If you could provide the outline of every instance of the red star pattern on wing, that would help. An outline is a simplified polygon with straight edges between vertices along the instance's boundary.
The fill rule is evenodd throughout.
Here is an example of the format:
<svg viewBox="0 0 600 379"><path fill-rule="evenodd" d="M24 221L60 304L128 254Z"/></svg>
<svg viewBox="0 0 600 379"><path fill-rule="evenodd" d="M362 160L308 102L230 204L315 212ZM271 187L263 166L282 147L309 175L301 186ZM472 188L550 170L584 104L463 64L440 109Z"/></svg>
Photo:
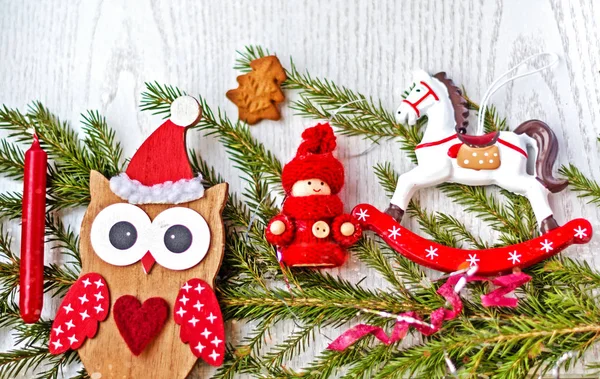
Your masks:
<svg viewBox="0 0 600 379"><path fill-rule="evenodd" d="M51 354L60 354L70 349L76 350L84 343L87 338L92 338L96 335L98 328L98 323L105 320L108 316L110 303L108 287L103 277L96 273L88 273L77 280L72 286L62 302L52 326L49 342L49 350Z"/></svg>
<svg viewBox="0 0 600 379"><path fill-rule="evenodd" d="M211 287L203 280L195 278L185 283L180 290L174 306L174 320L180 327L180 338L184 343L188 343L193 354L214 366L220 366L224 360L225 348L225 338L222 314L216 297Z"/></svg>

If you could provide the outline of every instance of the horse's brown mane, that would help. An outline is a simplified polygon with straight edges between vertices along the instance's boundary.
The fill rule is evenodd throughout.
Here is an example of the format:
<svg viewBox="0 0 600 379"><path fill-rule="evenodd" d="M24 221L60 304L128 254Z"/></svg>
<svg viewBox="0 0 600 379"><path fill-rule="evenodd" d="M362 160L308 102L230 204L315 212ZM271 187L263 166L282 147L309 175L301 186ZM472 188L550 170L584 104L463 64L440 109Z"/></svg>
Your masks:
<svg viewBox="0 0 600 379"><path fill-rule="evenodd" d="M460 134L466 134L469 122L468 121L469 111L467 106L467 102L463 96L461 89L456 86L450 78L448 78L445 72L439 72L433 76L444 84L447 88L452 105L454 109L454 116L456 124L456 132Z"/></svg>

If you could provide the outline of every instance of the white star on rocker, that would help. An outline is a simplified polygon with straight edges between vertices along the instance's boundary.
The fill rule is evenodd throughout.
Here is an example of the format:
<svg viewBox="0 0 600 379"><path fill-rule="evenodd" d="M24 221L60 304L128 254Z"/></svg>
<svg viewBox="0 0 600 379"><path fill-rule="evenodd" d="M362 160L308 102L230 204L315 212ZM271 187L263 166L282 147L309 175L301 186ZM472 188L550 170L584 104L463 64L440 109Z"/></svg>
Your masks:
<svg viewBox="0 0 600 379"><path fill-rule="evenodd" d="M217 348L221 342L223 341L219 339L219 338L215 336L215 338L211 341L212 345L213 343Z"/></svg>
<svg viewBox="0 0 600 379"><path fill-rule="evenodd" d="M94 309L95 309L97 313L103 312L104 310L100 304L94 307Z"/></svg>
<svg viewBox="0 0 600 379"><path fill-rule="evenodd" d="M102 296L101 292L99 292L95 294L94 297L96 297L96 301L99 301L105 298Z"/></svg>
<svg viewBox="0 0 600 379"><path fill-rule="evenodd" d="M187 282L186 282L184 286L182 286L182 290L183 288L187 293L191 287L192 288Z"/></svg>
<svg viewBox="0 0 600 379"><path fill-rule="evenodd" d="M177 314L181 317L183 317L183 315L188 311L185 311L181 306L180 309L175 313Z"/></svg>
<svg viewBox="0 0 600 379"><path fill-rule="evenodd" d="M57 336L61 334L62 332L63 334L63 332L60 326L58 327L53 329L53 330Z"/></svg>
<svg viewBox="0 0 600 379"><path fill-rule="evenodd" d="M371 216L369 215L368 215L367 211L362 209L359 209L359 211L357 215L358 219L362 221L366 221L366 218Z"/></svg>
<svg viewBox="0 0 600 379"><path fill-rule="evenodd" d="M184 294L180 300L184 305L185 306L189 300Z"/></svg>
<svg viewBox="0 0 600 379"><path fill-rule="evenodd" d="M85 319L91 317L88 314L87 310L86 310L83 312L79 313L82 318L82 321L85 320Z"/></svg>
<svg viewBox="0 0 600 379"><path fill-rule="evenodd" d="M206 346L202 345L199 341L198 344L195 348L196 349L200 352L198 353L202 353L202 352L205 347Z"/></svg>
<svg viewBox="0 0 600 379"><path fill-rule="evenodd" d="M73 311L73 309L70 304L68 304L62 308L66 309L65 310L67 315L68 314L72 311Z"/></svg>
<svg viewBox="0 0 600 379"><path fill-rule="evenodd" d="M397 226L393 226L392 229L388 229L388 231L390 234L388 236L393 239L396 240L396 236L401 236L401 232L400 234L401 229L396 227Z"/></svg>
<svg viewBox="0 0 600 379"><path fill-rule="evenodd" d="M469 254L469 258L465 261L469 262L470 266L471 267L476 266L480 259L477 258L477 254Z"/></svg>
<svg viewBox="0 0 600 379"><path fill-rule="evenodd" d="M547 253L553 250L553 246L552 248L553 242L549 242L546 238L544 242L540 242L541 246L541 250L543 250Z"/></svg>
<svg viewBox="0 0 600 379"><path fill-rule="evenodd" d="M194 317L196 316L194 316L189 320L189 324L190 322L193 326L194 327L195 327L197 322L199 322L199 320Z"/></svg>
<svg viewBox="0 0 600 379"><path fill-rule="evenodd" d="M216 353L214 349L213 352L209 355L215 362L216 360L220 355L221 354Z"/></svg>
<svg viewBox="0 0 600 379"><path fill-rule="evenodd" d="M203 335L206 339L208 339L209 335L213 333L209 331L208 331L206 327L203 332L199 334Z"/></svg>
<svg viewBox="0 0 600 379"><path fill-rule="evenodd" d="M506 259L512 261L512 264L519 263L520 263L520 259L521 255L517 253L516 249L514 252L509 252L509 257Z"/></svg>
<svg viewBox="0 0 600 379"><path fill-rule="evenodd" d="M433 248L433 246L430 246L430 248L425 250L427 253L426 257L431 259L432 260L439 255L437 252L438 248Z"/></svg>
<svg viewBox="0 0 600 379"><path fill-rule="evenodd" d="M70 320L64 324L67 326L68 330L69 330L74 327L75 327L75 324L71 321L73 320Z"/></svg>
<svg viewBox="0 0 600 379"><path fill-rule="evenodd" d="M574 237L578 238L582 238L587 237L587 228L583 228L580 226L579 225L577 229L574 229L575 234Z"/></svg>
<svg viewBox="0 0 600 379"><path fill-rule="evenodd" d="M98 288L99 288L103 286L104 286L104 285L100 279L99 279L95 282L94 283L97 287Z"/></svg>
<svg viewBox="0 0 600 379"><path fill-rule="evenodd" d="M90 284L91 286L91 283L89 279L90 278L87 278L81 282L84 284L84 288L87 288Z"/></svg>
<svg viewBox="0 0 600 379"><path fill-rule="evenodd" d="M61 341L55 341L51 343L53 344L55 349L57 349L63 346L60 342Z"/></svg>

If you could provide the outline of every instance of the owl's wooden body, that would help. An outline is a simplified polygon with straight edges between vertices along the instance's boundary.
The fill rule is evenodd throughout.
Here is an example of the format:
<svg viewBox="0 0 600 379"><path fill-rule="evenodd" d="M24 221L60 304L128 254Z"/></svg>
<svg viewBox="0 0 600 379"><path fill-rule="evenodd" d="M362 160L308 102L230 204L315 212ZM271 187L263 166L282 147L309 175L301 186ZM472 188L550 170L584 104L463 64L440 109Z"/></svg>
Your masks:
<svg viewBox="0 0 600 379"><path fill-rule="evenodd" d="M95 254L91 244L90 231L93 220L100 211L111 204L126 202L112 193L107 179L97 172L92 172L90 183L92 199L82 222L80 247L82 263L82 275L89 272L99 273L105 278L110 292L111 310L108 318L99 325L98 333L94 338L87 340L78 352L85 367L91 378L185 378L192 368L197 359L191 352L189 346L179 339L180 328L173 320L173 308L178 293L182 285L191 278L199 278L214 286L214 280L221 264L224 252L225 236L221 214L227 199L228 187L226 183L217 185L205 191L204 197L194 201L175 205L169 204L138 205L152 220L163 210L176 206L190 208L201 214L209 225L211 232L210 247L204 259L198 264L190 269L179 271L169 270L159 265L155 265L149 274L145 274L140 263L122 267L111 265L105 262ZM169 317L164 327L156 337L139 356L135 356L130 350L121 336L114 320L112 308L116 300L123 295L133 295L142 302L151 297L162 297L169 305Z"/></svg>

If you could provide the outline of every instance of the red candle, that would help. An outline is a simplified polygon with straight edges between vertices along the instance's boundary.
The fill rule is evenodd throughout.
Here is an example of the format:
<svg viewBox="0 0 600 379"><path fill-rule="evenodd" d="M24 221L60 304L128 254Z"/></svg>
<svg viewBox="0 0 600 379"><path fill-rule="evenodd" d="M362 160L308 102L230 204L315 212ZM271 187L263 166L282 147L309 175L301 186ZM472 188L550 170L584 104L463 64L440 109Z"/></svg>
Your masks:
<svg viewBox="0 0 600 379"><path fill-rule="evenodd" d="M46 189L47 155L41 148L37 137L34 133L34 138L31 148L25 153L24 170L24 185L22 209L22 229L20 273L20 313L23 320L27 323L34 323L39 320L43 305L44 261L45 216L46 206Z"/></svg>

